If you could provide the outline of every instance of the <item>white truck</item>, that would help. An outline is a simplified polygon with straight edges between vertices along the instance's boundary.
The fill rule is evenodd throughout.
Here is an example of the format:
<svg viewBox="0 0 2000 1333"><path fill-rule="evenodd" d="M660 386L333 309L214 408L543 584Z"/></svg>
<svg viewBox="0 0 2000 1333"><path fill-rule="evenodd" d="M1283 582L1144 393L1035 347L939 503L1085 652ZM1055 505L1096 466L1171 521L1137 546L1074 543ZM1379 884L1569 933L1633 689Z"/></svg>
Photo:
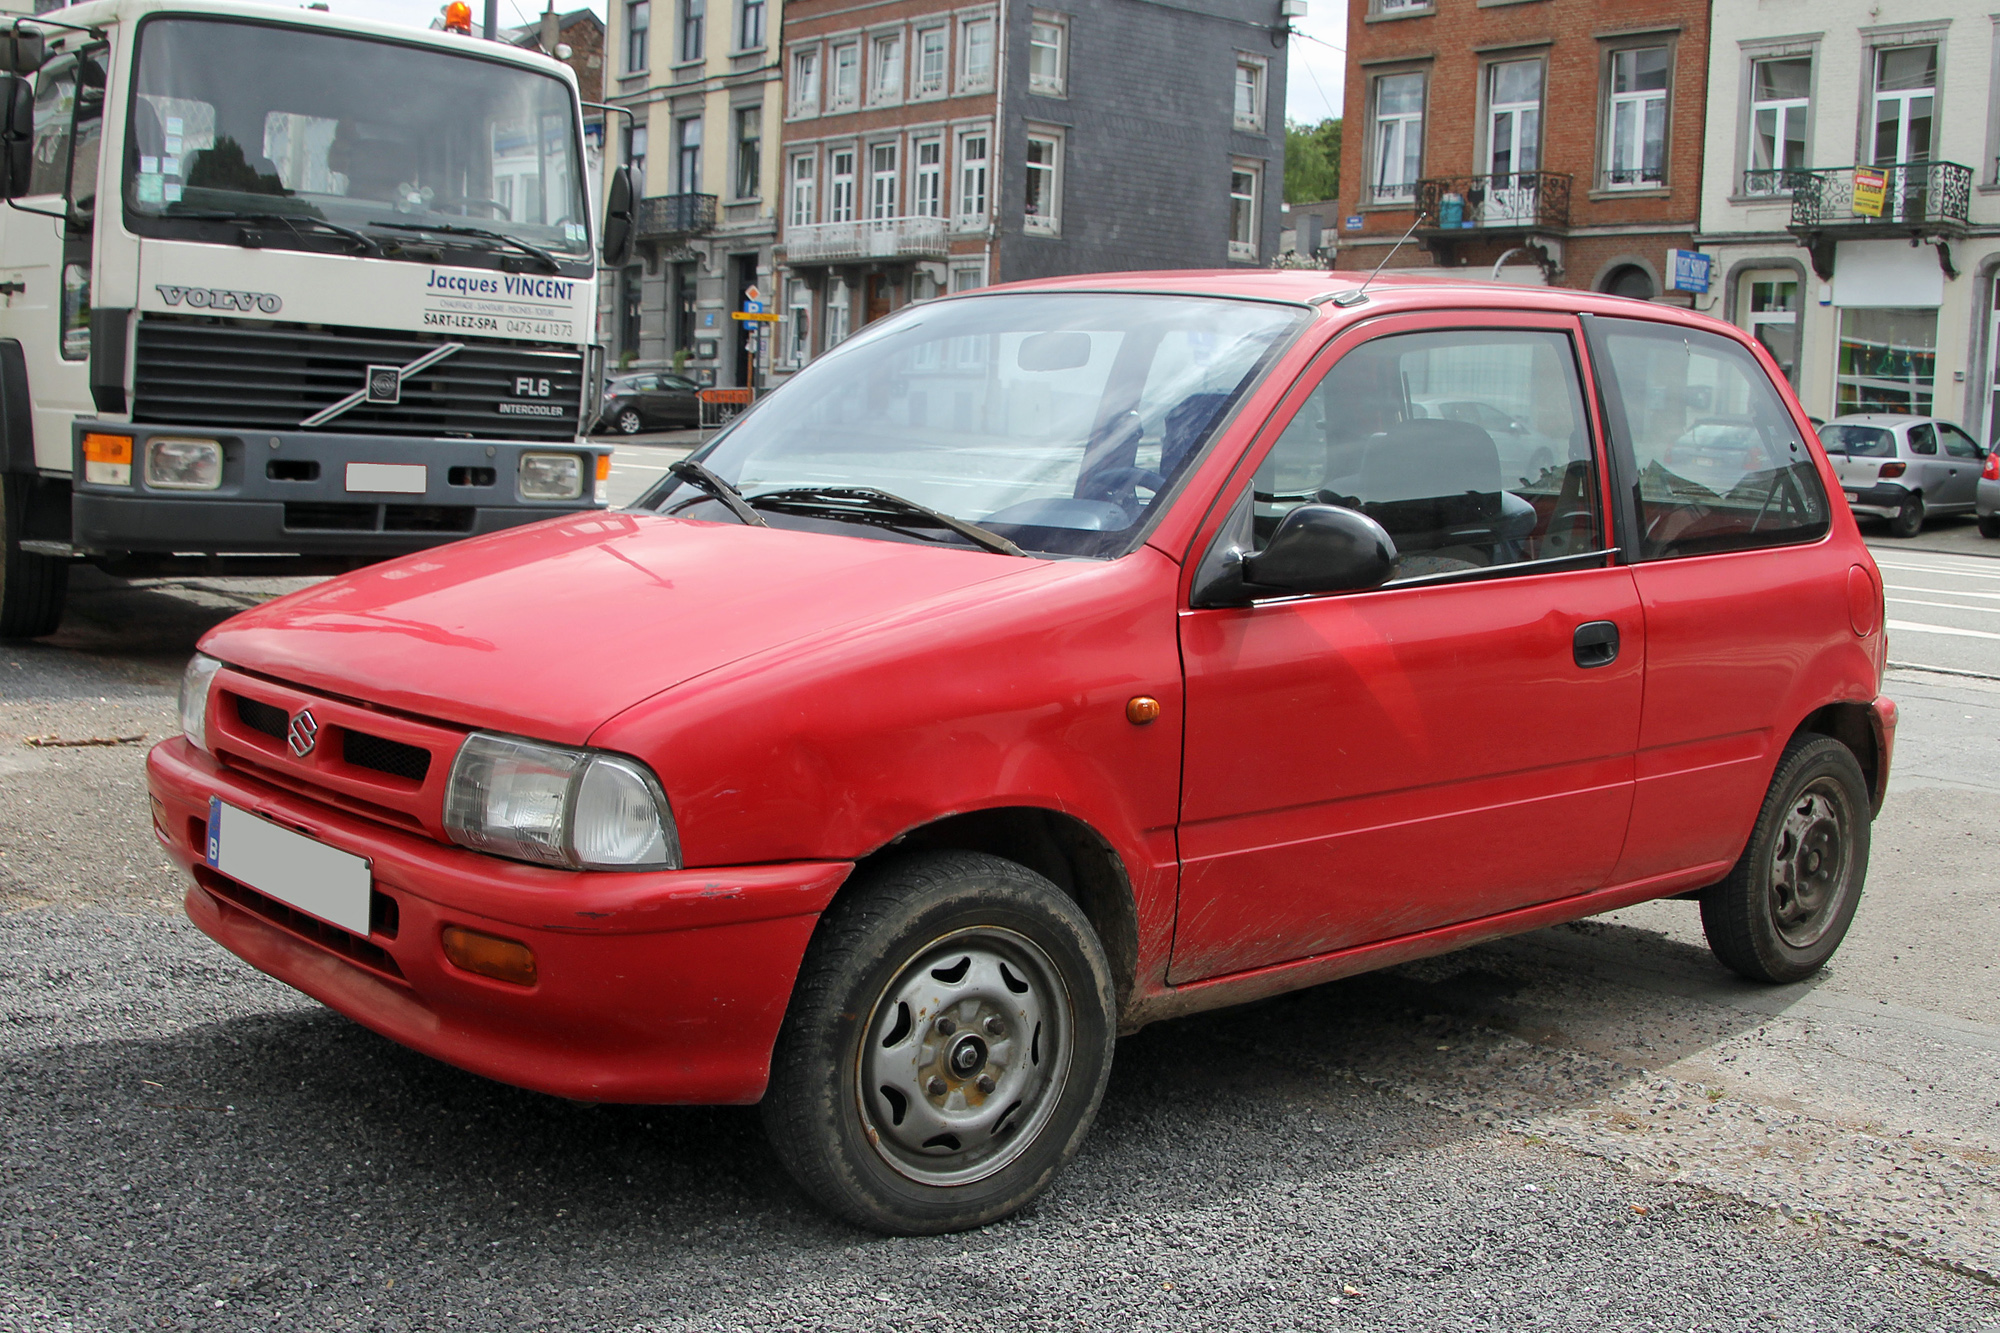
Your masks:
<svg viewBox="0 0 2000 1333"><path fill-rule="evenodd" d="M57 627L71 564L86 559L115 574L289 572L357 564L603 502L609 449L587 441L600 396L603 357L595 342L597 260L621 266L631 251L632 177L622 168L607 182L602 226L591 217L581 105L572 72L546 56L452 32L423 32L294 9L200 0L93 0L0 28L0 579L0 638L34 637Z"/></svg>

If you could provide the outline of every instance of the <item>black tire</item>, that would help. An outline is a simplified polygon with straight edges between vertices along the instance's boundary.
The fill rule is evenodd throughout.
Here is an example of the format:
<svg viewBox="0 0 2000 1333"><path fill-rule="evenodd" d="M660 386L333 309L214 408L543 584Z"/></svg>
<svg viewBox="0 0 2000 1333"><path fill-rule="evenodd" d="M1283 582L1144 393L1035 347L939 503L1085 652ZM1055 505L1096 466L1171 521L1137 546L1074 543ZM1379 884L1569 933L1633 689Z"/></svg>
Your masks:
<svg viewBox="0 0 2000 1333"><path fill-rule="evenodd" d="M28 478L0 475L0 639L30 639L54 633L60 623L66 598L68 567L66 560L23 552L17 544L25 528L29 493Z"/></svg>
<svg viewBox="0 0 2000 1333"><path fill-rule="evenodd" d="M1912 538L1918 535L1925 520L1925 506L1920 496L1910 495L1903 502L1895 516L1890 521L1889 530L1891 535L1898 538Z"/></svg>
<svg viewBox="0 0 2000 1333"><path fill-rule="evenodd" d="M643 427L643 421L636 409L629 407L621 409L614 420L618 430L627 435L639 433Z"/></svg>
<svg viewBox="0 0 2000 1333"><path fill-rule="evenodd" d="M762 1114L774 1151L806 1193L830 1212L861 1227L896 1235L938 1234L976 1227L1012 1214L1040 1194L1080 1147L1102 1099L1115 1042L1115 1002L1111 971L1101 944L1080 908L1050 881L1010 861L978 852L921 853L887 864L841 895L816 928L776 1046Z"/></svg>
<svg viewBox="0 0 2000 1333"><path fill-rule="evenodd" d="M1843 743L1822 735L1797 736L1784 751L1745 851L1727 878L1700 895L1702 922L1711 950L1722 963L1749 980L1787 984L1813 975L1829 960L1844 938L1861 897L1870 849L1870 802L1863 774L1852 752Z"/></svg>
<svg viewBox="0 0 2000 1333"><path fill-rule="evenodd" d="M2000 512L1978 516L1978 530L1982 538L1995 539L2000 539Z"/></svg>

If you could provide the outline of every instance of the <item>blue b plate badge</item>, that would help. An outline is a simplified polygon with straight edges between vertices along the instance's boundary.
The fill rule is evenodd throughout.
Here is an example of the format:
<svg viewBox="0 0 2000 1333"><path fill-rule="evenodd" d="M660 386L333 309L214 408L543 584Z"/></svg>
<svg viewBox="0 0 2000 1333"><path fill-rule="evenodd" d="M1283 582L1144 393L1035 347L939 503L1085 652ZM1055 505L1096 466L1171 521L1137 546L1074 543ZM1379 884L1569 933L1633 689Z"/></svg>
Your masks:
<svg viewBox="0 0 2000 1333"><path fill-rule="evenodd" d="M218 872L299 910L359 935L369 934L372 881L370 860L340 850L211 797L205 850L207 863Z"/></svg>

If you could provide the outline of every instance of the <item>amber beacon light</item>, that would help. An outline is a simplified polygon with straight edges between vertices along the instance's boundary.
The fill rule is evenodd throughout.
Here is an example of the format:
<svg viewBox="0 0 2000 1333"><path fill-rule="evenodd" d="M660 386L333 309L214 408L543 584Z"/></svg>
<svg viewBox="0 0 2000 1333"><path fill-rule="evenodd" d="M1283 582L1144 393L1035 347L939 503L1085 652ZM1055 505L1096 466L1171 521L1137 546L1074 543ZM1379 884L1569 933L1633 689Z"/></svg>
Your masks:
<svg viewBox="0 0 2000 1333"><path fill-rule="evenodd" d="M472 28L472 13L470 5L464 0L454 0L444 8L444 26L447 31L470 36Z"/></svg>

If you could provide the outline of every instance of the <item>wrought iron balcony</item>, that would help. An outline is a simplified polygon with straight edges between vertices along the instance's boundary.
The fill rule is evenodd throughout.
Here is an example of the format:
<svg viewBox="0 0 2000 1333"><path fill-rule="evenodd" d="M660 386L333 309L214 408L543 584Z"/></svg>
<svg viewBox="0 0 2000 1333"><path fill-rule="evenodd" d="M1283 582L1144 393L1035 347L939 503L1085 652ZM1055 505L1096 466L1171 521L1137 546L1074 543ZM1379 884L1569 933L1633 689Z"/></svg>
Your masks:
<svg viewBox="0 0 2000 1333"><path fill-rule="evenodd" d="M1973 173L1970 168L1951 162L1912 162L1793 173L1798 177L1792 192L1792 230L1800 232L1832 229L1956 235L1967 225ZM1856 175L1863 172L1880 172L1886 181L1878 210L1857 210Z"/></svg>
<svg viewBox="0 0 2000 1333"><path fill-rule="evenodd" d="M705 234L713 230L716 220L717 197L712 195L684 194L648 197L641 199L636 224L636 237L641 240L675 240Z"/></svg>
<svg viewBox="0 0 2000 1333"><path fill-rule="evenodd" d="M787 262L793 265L842 263L878 259L942 259L948 255L948 241L944 220L931 217L896 218L786 226L783 239Z"/></svg>
<svg viewBox="0 0 2000 1333"><path fill-rule="evenodd" d="M1746 169L1741 185L1740 197L1749 199L1790 198L1810 176L1810 172L1796 168Z"/></svg>
<svg viewBox="0 0 2000 1333"><path fill-rule="evenodd" d="M1541 171L1422 179L1417 182L1416 208L1423 221L1418 234L1428 236L1449 232L1507 231L1559 231L1568 227L1572 176Z"/></svg>

